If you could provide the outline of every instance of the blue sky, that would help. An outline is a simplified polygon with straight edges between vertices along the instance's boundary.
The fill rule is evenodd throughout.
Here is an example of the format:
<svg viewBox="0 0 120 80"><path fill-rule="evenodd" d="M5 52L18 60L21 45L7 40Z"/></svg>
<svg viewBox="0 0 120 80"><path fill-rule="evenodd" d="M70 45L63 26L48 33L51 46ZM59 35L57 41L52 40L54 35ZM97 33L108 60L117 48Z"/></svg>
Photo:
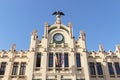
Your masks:
<svg viewBox="0 0 120 80"><path fill-rule="evenodd" d="M65 14L66 15L62 17L62 23L66 25L69 23L67 22L72 22L73 26L74 35L76 39L78 38L80 30L81 30L85 31L87 39L87 48L89 51L93 50L97 51L98 49L98 45L101 44L103 45L106 51L110 50L114 51L115 50L115 46L116 44L120 44L120 0L0 0L0 50L5 49L5 50L9 50L11 46L12 43L15 43L16 45L17 50L27 50L29 49L30 37L32 30L36 29L38 30L39 40L42 37L44 28L44 23L47 22L51 25L52 24L55 22L55 16L50 15L54 12L54 11L59 10L63 11Z"/></svg>

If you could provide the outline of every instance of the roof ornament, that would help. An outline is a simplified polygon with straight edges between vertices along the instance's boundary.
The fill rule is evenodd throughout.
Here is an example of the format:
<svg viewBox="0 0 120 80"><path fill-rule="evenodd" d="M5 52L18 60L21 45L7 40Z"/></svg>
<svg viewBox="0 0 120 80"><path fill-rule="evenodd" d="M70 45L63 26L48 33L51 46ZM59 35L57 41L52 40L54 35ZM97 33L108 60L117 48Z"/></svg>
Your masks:
<svg viewBox="0 0 120 80"><path fill-rule="evenodd" d="M37 30L33 30L32 33L33 39L36 40L38 38L37 34Z"/></svg>
<svg viewBox="0 0 120 80"><path fill-rule="evenodd" d="M120 45L116 45L116 51L120 52Z"/></svg>
<svg viewBox="0 0 120 80"><path fill-rule="evenodd" d="M62 12L60 11L56 11L51 15L56 15L56 24L61 24L61 21L60 18L62 14L63 16L66 15Z"/></svg>
<svg viewBox="0 0 120 80"><path fill-rule="evenodd" d="M104 49L102 45L100 43L99 47L99 51L102 52L104 51Z"/></svg>
<svg viewBox="0 0 120 80"><path fill-rule="evenodd" d="M11 47L11 51L14 52L16 48L16 44L12 44Z"/></svg>
<svg viewBox="0 0 120 80"><path fill-rule="evenodd" d="M81 39L85 41L86 37L85 39L86 35L85 37L85 32L81 30L80 33L80 35Z"/></svg>

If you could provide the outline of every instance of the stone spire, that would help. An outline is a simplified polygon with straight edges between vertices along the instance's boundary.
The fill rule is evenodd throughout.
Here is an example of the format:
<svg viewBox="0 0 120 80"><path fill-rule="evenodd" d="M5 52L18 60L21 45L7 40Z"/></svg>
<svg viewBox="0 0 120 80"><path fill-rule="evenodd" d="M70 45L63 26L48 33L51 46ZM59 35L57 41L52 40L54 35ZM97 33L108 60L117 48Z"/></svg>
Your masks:
<svg viewBox="0 0 120 80"><path fill-rule="evenodd" d="M33 51L35 50L38 39L37 30L33 30L31 35L30 48L30 49L28 50Z"/></svg>
<svg viewBox="0 0 120 80"><path fill-rule="evenodd" d="M14 52L16 48L16 44L12 44L11 47L11 51Z"/></svg>
<svg viewBox="0 0 120 80"><path fill-rule="evenodd" d="M86 36L84 31L81 30L80 33L80 38L85 41L86 40Z"/></svg>
<svg viewBox="0 0 120 80"><path fill-rule="evenodd" d="M59 24L61 24L61 18L60 20L62 14L64 17L64 13L60 11L56 11L51 15L56 15L56 22L54 23Z"/></svg>
<svg viewBox="0 0 120 80"><path fill-rule="evenodd" d="M48 36L48 26L49 26L47 22L45 22L44 27L44 37L47 38Z"/></svg>
<svg viewBox="0 0 120 80"><path fill-rule="evenodd" d="M38 30L33 30L32 34L30 35L34 37L32 38L35 40L38 38L37 31Z"/></svg>
<svg viewBox="0 0 120 80"><path fill-rule="evenodd" d="M70 27L70 32L71 34L70 33L71 39L73 37L73 33L72 24L70 21L68 24L69 29Z"/></svg>

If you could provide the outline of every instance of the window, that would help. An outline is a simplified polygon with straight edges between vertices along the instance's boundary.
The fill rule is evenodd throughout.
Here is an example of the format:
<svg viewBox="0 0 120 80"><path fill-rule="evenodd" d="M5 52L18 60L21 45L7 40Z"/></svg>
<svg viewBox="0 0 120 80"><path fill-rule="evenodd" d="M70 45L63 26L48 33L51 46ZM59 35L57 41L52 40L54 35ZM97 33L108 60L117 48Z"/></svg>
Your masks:
<svg viewBox="0 0 120 80"><path fill-rule="evenodd" d="M12 75L17 75L18 71L18 63L14 63L12 73Z"/></svg>
<svg viewBox="0 0 120 80"><path fill-rule="evenodd" d="M64 65L65 67L69 67L68 56L67 52L66 54L65 52L64 56L61 56L65 58L63 58L64 60Z"/></svg>
<svg viewBox="0 0 120 80"><path fill-rule="evenodd" d="M90 73L92 75L96 75L94 63L92 62L89 63Z"/></svg>
<svg viewBox="0 0 120 80"><path fill-rule="evenodd" d="M6 62L2 62L1 65L0 71L0 75L4 75L6 67Z"/></svg>
<svg viewBox="0 0 120 80"><path fill-rule="evenodd" d="M76 61L77 67L81 67L80 55L78 52L76 55Z"/></svg>
<svg viewBox="0 0 120 80"><path fill-rule="evenodd" d="M53 67L53 53L49 53L49 67Z"/></svg>
<svg viewBox="0 0 120 80"><path fill-rule="evenodd" d="M41 53L37 53L36 62L36 67L40 67L41 65Z"/></svg>
<svg viewBox="0 0 120 80"><path fill-rule="evenodd" d="M62 59L62 54L60 53L56 53L56 57L55 61L56 67L62 67L62 62L61 57Z"/></svg>
<svg viewBox="0 0 120 80"><path fill-rule="evenodd" d="M114 64L117 75L120 75L120 67L118 62L115 62Z"/></svg>
<svg viewBox="0 0 120 80"><path fill-rule="evenodd" d="M108 63L108 67L109 73L110 75L114 75L114 71L113 68L112 63Z"/></svg>
<svg viewBox="0 0 120 80"><path fill-rule="evenodd" d="M96 63L96 66L98 75L103 75L103 73L101 63Z"/></svg>
<svg viewBox="0 0 120 80"><path fill-rule="evenodd" d="M25 75L26 65L26 63L21 63L20 71L19 75Z"/></svg>

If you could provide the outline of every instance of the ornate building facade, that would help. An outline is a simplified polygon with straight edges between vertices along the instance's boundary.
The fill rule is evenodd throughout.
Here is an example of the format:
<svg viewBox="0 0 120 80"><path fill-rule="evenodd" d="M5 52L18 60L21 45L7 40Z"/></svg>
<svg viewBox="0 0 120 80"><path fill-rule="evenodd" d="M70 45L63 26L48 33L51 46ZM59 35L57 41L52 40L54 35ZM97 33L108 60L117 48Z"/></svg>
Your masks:
<svg viewBox="0 0 120 80"><path fill-rule="evenodd" d="M84 32L80 30L80 34L78 40L75 40L73 36L73 31L71 22L67 24L69 25L63 25L60 19L63 14L64 16L64 13L58 11L52 15L56 15L56 20L54 24L52 25L47 24L49 23L45 23L44 32L44 34L41 40L38 39L37 31L35 29L32 33L31 36L30 47L28 51L16 51L14 43L9 51L1 50L0 53L0 80L120 80L120 46L116 45L116 49L114 52L110 51L106 52L103 48L102 45L99 45L99 49L97 52L93 51L87 51L86 44L86 37Z"/></svg>

